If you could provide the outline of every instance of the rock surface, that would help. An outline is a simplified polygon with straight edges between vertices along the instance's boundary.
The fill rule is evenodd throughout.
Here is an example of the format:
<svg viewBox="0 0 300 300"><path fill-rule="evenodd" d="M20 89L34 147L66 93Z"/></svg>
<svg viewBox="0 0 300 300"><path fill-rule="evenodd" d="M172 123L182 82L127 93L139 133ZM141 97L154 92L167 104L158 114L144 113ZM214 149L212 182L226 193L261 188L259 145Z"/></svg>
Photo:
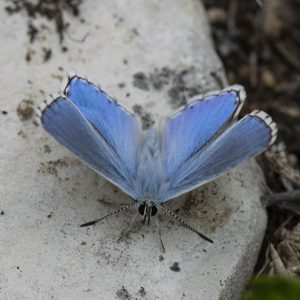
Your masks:
<svg viewBox="0 0 300 300"><path fill-rule="evenodd" d="M0 149L0 226L0 299L208 299L237 299L251 273L255 263L266 225L266 214L259 201L264 185L263 177L255 162L251 161L238 169L170 204L181 207L179 214L214 240L214 244L209 244L165 215L161 216L161 230L166 253L162 251L155 221L148 226L137 226L124 242L116 243L120 233L130 222L135 211L129 211L91 228L80 228L79 224L109 213L120 206L106 202L130 203L130 199L83 164L48 135L37 122L33 111L47 95L58 90L61 80L70 69L87 76L92 81L101 83L101 87L138 115L145 129L172 113L192 95L220 88L220 82L225 82L222 66L213 49L204 10L198 0L178 1L170 0L86 1L80 6L80 17L75 17L64 11L64 17L70 24L64 37L64 49L60 44L54 23L38 15L30 21L24 10L10 14L5 10L9 2L2 1L0 5L1 31L0 64L1 68L0 121L0 134L2 141ZM28 21L39 29L32 44L27 34Z"/></svg>

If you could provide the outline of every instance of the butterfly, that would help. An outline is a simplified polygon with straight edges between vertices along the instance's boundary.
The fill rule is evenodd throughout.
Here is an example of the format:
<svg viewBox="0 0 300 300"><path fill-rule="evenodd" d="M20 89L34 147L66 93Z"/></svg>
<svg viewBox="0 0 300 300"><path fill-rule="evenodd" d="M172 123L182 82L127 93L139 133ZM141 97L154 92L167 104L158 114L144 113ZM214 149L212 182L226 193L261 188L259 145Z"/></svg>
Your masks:
<svg viewBox="0 0 300 300"><path fill-rule="evenodd" d="M40 109L41 122L45 130L80 159L105 178L125 192L133 199L133 203L97 220L83 224L82 226L92 225L109 216L135 206L143 217L144 222L157 214L159 208L174 217L207 241L212 242L212 240L189 225L173 212L165 207L163 204L220 176L249 159L261 153L275 141L277 133L277 128L271 117L264 112L256 110L237 121L237 117L246 98L246 94L242 86L234 85L220 91L197 97L172 117L166 120L163 126L159 130L152 127L146 133L141 132L139 123L135 117L97 86L87 80L77 76L70 77L62 95Z"/></svg>

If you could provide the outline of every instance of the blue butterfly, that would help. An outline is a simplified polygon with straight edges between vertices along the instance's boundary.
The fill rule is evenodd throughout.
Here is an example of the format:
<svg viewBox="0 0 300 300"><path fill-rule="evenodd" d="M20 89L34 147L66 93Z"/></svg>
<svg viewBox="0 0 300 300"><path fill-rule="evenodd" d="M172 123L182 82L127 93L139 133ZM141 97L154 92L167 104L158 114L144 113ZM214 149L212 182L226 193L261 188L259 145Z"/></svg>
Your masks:
<svg viewBox="0 0 300 300"><path fill-rule="evenodd" d="M220 176L268 148L276 140L277 128L270 116L261 111L254 111L236 122L238 114L246 97L244 89L237 85L229 87L221 91L197 98L174 116L166 121L162 129L158 131L152 127L142 136L139 124L136 118L98 87L92 83L78 76L70 77L63 94L41 110L41 120L44 127L54 138L97 172L125 192L134 200L133 204L120 209L110 215L114 214L133 206L137 206L139 213L143 215L143 221L148 220L161 209L176 218L207 241L213 241L199 232L185 222L174 213L163 206L164 203L182 194L192 190ZM83 226L92 225L108 216L83 224Z"/></svg>

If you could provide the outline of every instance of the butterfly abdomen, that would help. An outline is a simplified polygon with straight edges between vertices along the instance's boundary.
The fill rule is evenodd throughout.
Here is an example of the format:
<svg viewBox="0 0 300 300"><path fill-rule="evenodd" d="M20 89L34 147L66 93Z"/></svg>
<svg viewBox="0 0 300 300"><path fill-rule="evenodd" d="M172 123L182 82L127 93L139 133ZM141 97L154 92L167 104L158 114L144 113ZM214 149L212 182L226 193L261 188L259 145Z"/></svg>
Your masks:
<svg viewBox="0 0 300 300"><path fill-rule="evenodd" d="M162 175L161 148L161 138L155 129L151 128L146 134L143 140L139 154L138 161L138 166L137 179L139 184L140 194L140 199L150 199L154 200L157 196L159 185L161 181Z"/></svg>

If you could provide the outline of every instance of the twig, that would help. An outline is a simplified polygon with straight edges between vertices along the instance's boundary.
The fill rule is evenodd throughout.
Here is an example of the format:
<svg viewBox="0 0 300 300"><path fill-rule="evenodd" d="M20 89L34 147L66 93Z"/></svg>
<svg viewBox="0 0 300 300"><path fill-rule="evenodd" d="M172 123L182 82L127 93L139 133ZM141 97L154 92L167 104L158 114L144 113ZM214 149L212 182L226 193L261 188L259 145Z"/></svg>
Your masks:
<svg viewBox="0 0 300 300"><path fill-rule="evenodd" d="M281 233L283 229L284 228L285 228L287 224L289 224L291 220L292 220L294 216L293 215L289 215L276 230L274 230L273 236L279 236Z"/></svg>
<svg viewBox="0 0 300 300"><path fill-rule="evenodd" d="M260 198L267 203L267 207L268 206L276 204L283 202L295 202L300 201L300 190L292 190L294 191L290 191L281 193L274 193L269 195L265 195ZM299 203L300 205L300 202Z"/></svg>
<svg viewBox="0 0 300 300"><path fill-rule="evenodd" d="M268 246L265 253L265 261L263 265L259 271L257 272L256 276L260 276L266 269L267 267L270 263L269 255L270 249L270 245L268 245Z"/></svg>
<svg viewBox="0 0 300 300"><path fill-rule="evenodd" d="M277 42L276 44L275 42L275 47L281 56L285 59L288 64L298 70L300 70L300 59L289 51L283 43Z"/></svg>
<svg viewBox="0 0 300 300"><path fill-rule="evenodd" d="M230 2L228 16L227 28L229 36L233 36L235 32L236 28L236 18L238 6L238 1L236 0L231 0Z"/></svg>
<svg viewBox="0 0 300 300"><path fill-rule="evenodd" d="M271 242L270 247L270 254L274 264L275 271L280 275L289 277L289 274L284 265L280 257L275 249L273 244Z"/></svg>
<svg viewBox="0 0 300 300"><path fill-rule="evenodd" d="M257 87L257 53L254 51L252 51L249 58L249 62L250 76L250 80L251 84L253 87Z"/></svg>

